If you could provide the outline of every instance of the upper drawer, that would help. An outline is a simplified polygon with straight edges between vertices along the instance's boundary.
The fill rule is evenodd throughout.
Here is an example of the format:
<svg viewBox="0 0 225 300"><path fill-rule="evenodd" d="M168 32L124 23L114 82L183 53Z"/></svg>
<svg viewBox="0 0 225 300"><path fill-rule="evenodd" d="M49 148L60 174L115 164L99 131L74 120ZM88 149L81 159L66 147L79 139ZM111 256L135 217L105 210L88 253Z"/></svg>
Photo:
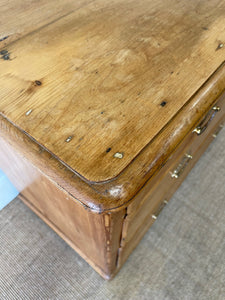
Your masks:
<svg viewBox="0 0 225 300"><path fill-rule="evenodd" d="M164 166L151 178L140 192L136 196L137 200L132 203L132 208L130 211L131 215L136 215L143 205L144 201L158 201L161 196L167 193L170 194L169 190L176 190L176 189L182 181L187 173L186 169L190 170L196 160L195 158L199 148L204 148L204 144L208 144L217 133L221 124L225 118L225 94L223 94L197 124L194 130L187 135L169 158ZM159 196L151 198L155 192ZM178 178L180 180L174 180Z"/></svg>
<svg viewBox="0 0 225 300"><path fill-rule="evenodd" d="M141 191L137 195L134 202L129 205L128 208L126 221L124 224L124 239L122 245L127 243L132 239L140 234L140 232L152 224L167 202L180 185L186 176L213 139L215 133L217 133L218 129L225 119L225 99L223 95L217 102L205 115L200 121L196 128L199 130L194 130L190 132L176 150L170 157L165 165L161 169L154 178L151 179Z"/></svg>

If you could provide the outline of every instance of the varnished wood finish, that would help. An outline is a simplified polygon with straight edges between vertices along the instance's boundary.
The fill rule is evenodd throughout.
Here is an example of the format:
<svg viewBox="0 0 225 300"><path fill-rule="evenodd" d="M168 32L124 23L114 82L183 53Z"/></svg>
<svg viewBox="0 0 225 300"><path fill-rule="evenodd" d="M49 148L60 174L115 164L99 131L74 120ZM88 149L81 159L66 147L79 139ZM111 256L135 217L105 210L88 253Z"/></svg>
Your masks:
<svg viewBox="0 0 225 300"><path fill-rule="evenodd" d="M21 193L20 198L51 227L71 246L98 272L106 279L110 279L115 272L117 267L118 251L121 235L121 231L124 215L124 209L116 213L111 212L107 213L99 214L90 210L83 206L66 192L58 187L55 183L51 181L43 174L33 166L24 158L15 151L10 145L0 138L0 167Z"/></svg>
<svg viewBox="0 0 225 300"><path fill-rule="evenodd" d="M200 136L198 136L194 133L190 133L177 150L169 159L167 163L157 174L154 178L143 187L133 200L131 204L128 206L126 219L123 224L123 228L119 254L118 268L121 267L129 255L139 242L145 233L154 222L156 218L153 218L160 209L164 201L168 202L173 194L177 189L210 143L212 142L215 137L214 136L225 122L225 94L218 103L218 104L221 109L220 115L211 122L209 128ZM184 170L179 178L172 178L171 174L187 153L193 157L184 168Z"/></svg>
<svg viewBox="0 0 225 300"><path fill-rule="evenodd" d="M184 140L173 155L170 156L164 167L151 178L132 200L127 207L116 208L107 212L96 213L95 209L91 209L81 203L67 192L54 181L44 175L42 171L31 165L26 158L17 153L14 149L21 151L19 146L22 141L18 139L16 144L14 140L16 135L16 130L11 128L15 135L13 139L9 139L12 143L5 141L11 136L12 138L12 132L8 131L7 136L0 138L0 166L21 193L21 199L68 243L72 247L101 275L106 279L112 278L119 270L129 255L136 246L148 228L153 224L154 220L152 216L158 209L164 199L168 201L213 138L213 133L217 132L220 124L224 123L225 111L225 95L223 94L215 104L221 108L216 117L212 120L207 129L200 137L191 132ZM194 158L179 179L172 179L169 172L173 170L186 152L192 154ZM55 160L50 156L48 162L45 157L44 161L50 163ZM29 150L33 153L36 148ZM2 126L1 134L4 132ZM64 172L64 168L60 169ZM25 145L21 148L24 149Z"/></svg>
<svg viewBox="0 0 225 300"><path fill-rule="evenodd" d="M63 164L52 154L41 146L10 122L0 115L0 134L9 140L18 151L23 153L27 158L31 162L47 175L61 187L65 189L79 201L92 209L100 212L125 207L142 187L154 174L158 170L159 166L163 165L185 137L200 121L200 120L215 103L225 89L225 64L222 64L209 79L193 96L181 111L172 119L149 145L143 149L141 153L136 158L119 176L112 181L101 183L92 183L84 181L68 167Z"/></svg>
<svg viewBox="0 0 225 300"><path fill-rule="evenodd" d="M9 53L9 59L4 59L5 54L0 61L0 83L1 95L0 110L3 115L56 156L74 171L91 182L105 181L113 178L123 171L143 149L187 102L190 98L224 61L225 47L219 47L225 40L225 1L171 1L159 0L155 1L117 0L111 1L99 0L88 3L84 1L77 4L77 8L31 32L2 48ZM118 159L113 156L117 152L122 153L123 159ZM160 105L163 101L167 103L164 107Z"/></svg>
<svg viewBox="0 0 225 300"><path fill-rule="evenodd" d="M201 146L195 154L194 159L185 170L181 178L172 184L170 175L167 174L167 178L161 182L159 184L158 188L153 193L149 193L148 197L145 196L145 201L142 202L143 206L137 215L132 206L131 206L129 210L123 226L123 232L119 252L118 258L117 273L129 256L136 247L146 232L155 221L155 220L152 216L158 211L163 203L164 199L168 202L173 194L180 185L186 176L208 146L214 139L212 134ZM219 126L214 128L215 129L211 133L217 132L220 126ZM225 124L225 120L221 124ZM132 216L129 219L129 214Z"/></svg>
<svg viewBox="0 0 225 300"><path fill-rule="evenodd" d="M0 166L21 193L20 198L45 221L104 277L108 279L114 276L153 221L152 215L156 214L164 199L170 198L212 139L212 135L224 119L225 67L225 1L214 0L168 1L101 0L57 1L4 1L0 2L2 11L0 41ZM216 104L222 107L202 135L198 136L192 131ZM178 180L171 178L170 174L188 151L194 156Z"/></svg>

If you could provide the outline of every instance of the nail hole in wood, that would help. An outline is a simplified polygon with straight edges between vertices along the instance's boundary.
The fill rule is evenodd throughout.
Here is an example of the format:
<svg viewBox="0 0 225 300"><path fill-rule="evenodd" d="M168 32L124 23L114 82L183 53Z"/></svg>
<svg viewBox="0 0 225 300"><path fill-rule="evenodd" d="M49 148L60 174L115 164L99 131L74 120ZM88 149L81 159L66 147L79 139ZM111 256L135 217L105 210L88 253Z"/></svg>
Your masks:
<svg viewBox="0 0 225 300"><path fill-rule="evenodd" d="M35 83L35 85L39 86L42 85L42 82L38 80L36 80Z"/></svg>
<svg viewBox="0 0 225 300"><path fill-rule="evenodd" d="M163 107L168 103L165 101L163 101L163 103L162 101L160 105Z"/></svg>
<svg viewBox="0 0 225 300"><path fill-rule="evenodd" d="M110 146L106 151L106 153L110 152L111 150Z"/></svg>
<svg viewBox="0 0 225 300"><path fill-rule="evenodd" d="M9 54L5 54L2 58L5 60L9 60L10 58Z"/></svg>
<svg viewBox="0 0 225 300"><path fill-rule="evenodd" d="M1 50L0 53L2 55L4 55L8 53L8 51L6 50Z"/></svg>

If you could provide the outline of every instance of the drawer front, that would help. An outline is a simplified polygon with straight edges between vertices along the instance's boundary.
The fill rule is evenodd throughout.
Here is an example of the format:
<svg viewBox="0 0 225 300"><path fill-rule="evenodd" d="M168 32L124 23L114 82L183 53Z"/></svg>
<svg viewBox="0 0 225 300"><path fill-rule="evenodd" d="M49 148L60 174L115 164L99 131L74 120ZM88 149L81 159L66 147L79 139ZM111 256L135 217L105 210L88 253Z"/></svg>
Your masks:
<svg viewBox="0 0 225 300"><path fill-rule="evenodd" d="M222 95L217 102L199 122L194 129L183 141L177 148L177 149L171 156L155 177L151 179L139 193L132 204L128 206L127 212L127 216L124 222L122 237L121 241L120 258L123 262L127 258L129 254L138 243L146 231L151 226L176 190L211 142L215 138L222 127L225 119L225 96Z"/></svg>
<svg viewBox="0 0 225 300"><path fill-rule="evenodd" d="M136 215L142 207L145 201L152 202L152 194L157 193L159 198L159 194L157 192L157 187L162 194L168 193L168 189L175 187L176 190L176 182L178 182L184 178L187 170L192 166L194 161L196 161L196 157L195 153L199 147L204 147L204 144L213 140L219 132L222 127L225 116L225 95L219 99L215 106L220 107L220 110L216 113L206 129L200 134L198 134L193 130L183 141L177 148L177 149L169 158L166 164L161 169L156 176L152 178L140 192L137 196L137 200L132 203L128 208L131 217L132 216ZM199 122L200 125L205 118L204 117ZM176 170L178 170L178 175L177 173L175 177ZM199 128L198 124L195 128Z"/></svg>

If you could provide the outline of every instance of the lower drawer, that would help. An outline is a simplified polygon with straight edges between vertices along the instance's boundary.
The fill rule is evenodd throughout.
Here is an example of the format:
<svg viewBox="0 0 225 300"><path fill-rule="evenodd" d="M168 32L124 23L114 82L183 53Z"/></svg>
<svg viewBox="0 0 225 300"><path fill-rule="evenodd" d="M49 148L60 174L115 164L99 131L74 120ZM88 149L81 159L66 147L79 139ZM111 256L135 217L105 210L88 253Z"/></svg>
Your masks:
<svg viewBox="0 0 225 300"><path fill-rule="evenodd" d="M158 173L140 192L133 203L127 207L127 216L124 222L120 248L119 260L118 262L119 266L122 265L129 255L139 242L148 229L154 222L173 194L177 189L197 161L208 146L216 136L222 127L225 119L225 107L224 95L217 104L221 109L221 111L213 121L212 118L212 114L207 115L200 124L202 127L204 132L200 135L193 132L189 134L178 148L176 152L172 155L167 162ZM204 127L205 124L209 125L206 131ZM195 127L200 130L200 126Z"/></svg>

